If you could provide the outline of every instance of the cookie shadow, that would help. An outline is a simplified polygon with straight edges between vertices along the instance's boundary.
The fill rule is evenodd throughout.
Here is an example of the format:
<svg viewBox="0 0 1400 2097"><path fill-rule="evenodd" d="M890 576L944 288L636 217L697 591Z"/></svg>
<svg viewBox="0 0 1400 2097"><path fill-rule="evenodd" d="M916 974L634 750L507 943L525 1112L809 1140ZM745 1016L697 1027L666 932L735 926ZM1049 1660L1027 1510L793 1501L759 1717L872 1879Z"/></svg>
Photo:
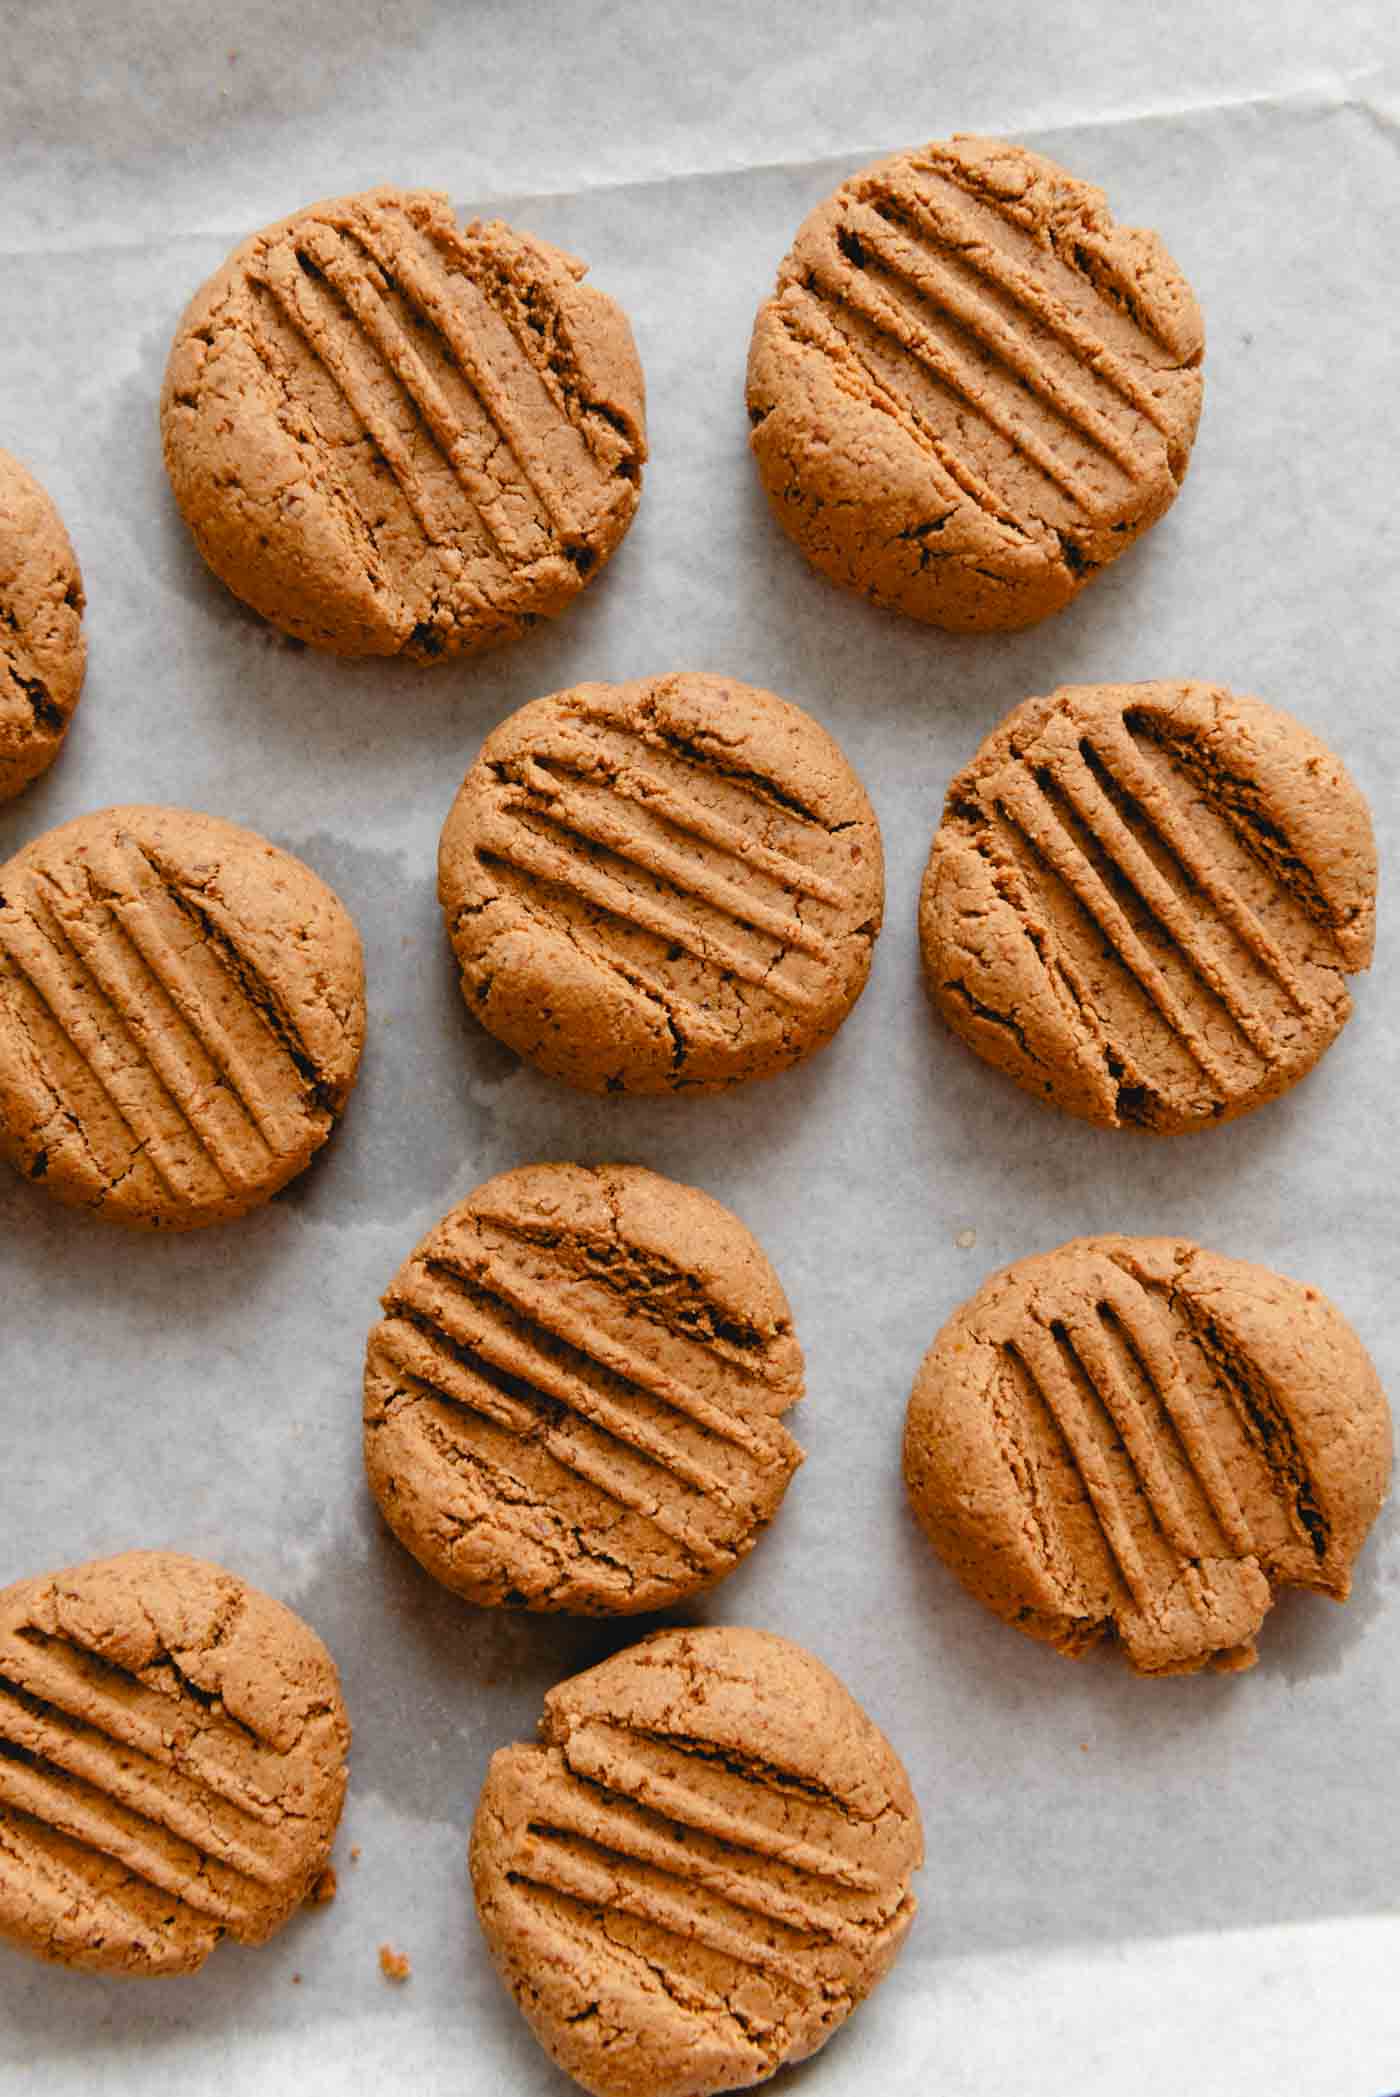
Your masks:
<svg viewBox="0 0 1400 2097"><path fill-rule="evenodd" d="M1024 698L1078 682L1123 682L1216 674L1208 663L1143 660L1140 641L1149 608L1159 610L1162 586L1177 579L1183 550L1170 513L1054 618L1017 632L953 633L874 603L818 572L779 525L749 455L736 446L730 490L734 524L721 579L735 608L734 630L752 667L737 672L768 683L825 719L841 718L850 730L852 697L877 728L869 738L857 722L854 739L869 746L871 776L879 776L881 753L887 754L889 786L896 791L910 776L911 736L937 756L928 771L939 801L955 770L971 759L980 741Z"/></svg>
<svg viewBox="0 0 1400 2097"><path fill-rule="evenodd" d="M513 1740L534 1738L547 1691L560 1681L596 1664L672 1618L651 1614L632 1617L590 1618L476 1606L444 1588L394 1539L362 1480L356 1492L352 1531L297 1595L296 1605L339 1658L345 1698L356 1724L350 1775L354 1796L378 1795L398 1814L429 1822L468 1825L491 1754Z"/></svg>

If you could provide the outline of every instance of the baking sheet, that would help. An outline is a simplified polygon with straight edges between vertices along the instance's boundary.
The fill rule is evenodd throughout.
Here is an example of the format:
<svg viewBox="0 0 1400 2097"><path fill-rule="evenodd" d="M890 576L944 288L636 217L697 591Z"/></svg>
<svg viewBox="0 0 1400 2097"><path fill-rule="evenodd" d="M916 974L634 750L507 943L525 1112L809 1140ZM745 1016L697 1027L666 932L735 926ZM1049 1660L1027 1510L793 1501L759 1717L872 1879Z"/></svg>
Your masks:
<svg viewBox="0 0 1400 2097"><path fill-rule="evenodd" d="M1040 1110L940 1032L920 993L912 913L946 780L1016 699L1069 680L1205 675L1286 705L1335 744L1371 800L1388 869L1397 811L1394 286L1400 39L1389 4L1022 8L1002 0L901 8L456 8L305 0L297 9L189 7L1 5L6 196L0 430L59 501L88 583L89 683L67 751L50 777L0 814L0 855L83 809L133 799L184 802L249 824L305 857L343 895L366 940L371 1028L358 1093L322 1160L269 1208L233 1227L166 1242L124 1237L0 1176L1 1581L143 1542L217 1558L302 1611L339 1660L356 1735L336 1899L257 1952L224 1945L200 1976L162 1987L89 1980L0 1957L0 2084L43 2092L135 2092L163 2072L184 2088L562 2092L478 1945L463 1864L472 1805L491 1750L532 1730L548 1685L645 1629L476 1613L436 1588L378 1526L359 1469L359 1371L377 1295L416 1236L483 1177L532 1158L630 1159L710 1189L758 1233L791 1295L810 1392L792 1422L809 1458L755 1556L690 1616L763 1625L810 1643L873 1712L906 1759L927 1823L921 1917L890 1982L792 2087L987 2094L1029 2079L1041 2095L1372 2096L1399 2088L1400 1520L1383 1515L1344 1613L1310 1596L1279 1603L1250 1676L1142 1684L1107 1662L1073 1667L995 1624L933 1562L905 1510L897 1465L904 1400L922 1350L992 1267L1090 1230L1174 1231L1315 1281L1340 1302L1396 1393L1397 932L1386 886L1376 964L1338 1046L1290 1097L1224 1130L1168 1142L1094 1130ZM282 643L207 576L166 493L154 411L167 346L184 301L241 234L306 200L386 179L446 187L463 210L497 210L581 255L630 313L648 378L652 459L636 524L610 568L558 624L479 664L433 671L331 662ZM753 311L804 212L875 152L962 127L1009 132L1104 186L1120 218L1157 226L1199 293L1208 325L1206 411L1187 488L1168 518L1066 613L1024 636L954 639L874 611L816 579L771 522L747 456L741 377ZM572 681L716 668L796 698L834 731L870 788L887 842L888 914L869 989L832 1048L802 1070L719 1101L585 1100L527 1070L466 1017L432 891L437 830L480 739L511 708ZM407 1986L380 1981L381 1941L411 1957Z"/></svg>

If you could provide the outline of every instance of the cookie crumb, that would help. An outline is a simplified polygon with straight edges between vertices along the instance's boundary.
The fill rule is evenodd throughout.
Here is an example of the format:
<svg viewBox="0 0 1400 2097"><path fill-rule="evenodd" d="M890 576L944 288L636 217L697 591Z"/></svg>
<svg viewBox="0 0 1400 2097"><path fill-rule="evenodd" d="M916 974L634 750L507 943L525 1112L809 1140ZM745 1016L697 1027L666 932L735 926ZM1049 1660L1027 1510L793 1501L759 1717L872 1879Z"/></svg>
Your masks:
<svg viewBox="0 0 1400 2097"><path fill-rule="evenodd" d="M962 1230L956 1234L954 1242L957 1247L964 1250L972 1249L977 1241L977 1235L975 1229L969 1227Z"/></svg>
<svg viewBox="0 0 1400 2097"><path fill-rule="evenodd" d="M406 1982L412 1974L411 1962L407 1956L397 1951L387 1941L379 1947L378 1960L381 1974L387 1980L399 1985Z"/></svg>
<svg viewBox="0 0 1400 2097"><path fill-rule="evenodd" d="M298 1972L291 1975L291 1981L293 1985L300 1985L302 1982L302 1974Z"/></svg>
<svg viewBox="0 0 1400 2097"><path fill-rule="evenodd" d="M360 1860L361 1856L361 1849L359 1845L355 1845L351 1847L349 1854L351 1862L357 1865Z"/></svg>
<svg viewBox="0 0 1400 2097"><path fill-rule="evenodd" d="M328 1904L335 1899L338 1888L337 1875L333 1866L327 1865L312 1885L307 1896L306 1905L313 1906Z"/></svg>

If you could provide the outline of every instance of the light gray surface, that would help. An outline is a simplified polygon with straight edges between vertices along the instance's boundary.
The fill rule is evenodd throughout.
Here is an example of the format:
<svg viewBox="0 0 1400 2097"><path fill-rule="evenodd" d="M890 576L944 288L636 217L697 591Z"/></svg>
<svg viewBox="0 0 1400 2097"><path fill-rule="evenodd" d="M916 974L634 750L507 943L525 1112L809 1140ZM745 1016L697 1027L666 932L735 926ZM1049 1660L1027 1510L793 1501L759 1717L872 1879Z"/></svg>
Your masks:
<svg viewBox="0 0 1400 2097"><path fill-rule="evenodd" d="M50 778L0 814L0 855L85 808L138 798L210 808L290 845L339 889L366 939L371 1027L360 1087L326 1156L270 1208L234 1227L167 1242L123 1237L0 1175L4 1318L0 1581L141 1541L219 1558L305 1613L340 1661L356 1735L338 1898L258 1953L223 1946L199 1978L144 1988L55 1974L0 1955L0 2082L44 2092L136 2092L164 2073L184 2088L563 2092L480 1953L464 1878L465 1829L491 1749L532 1729L548 1684L635 1631L474 1613L435 1588L376 1525L359 1470L359 1362L378 1292L419 1233L488 1173L539 1157L629 1158L707 1187L755 1229L786 1283L809 1364L809 1399L791 1421L810 1454L769 1537L698 1615L765 1625L809 1642L883 1723L908 1763L929 1834L921 1920L888 1986L793 2088L997 2093L1026 2073L1041 2097L1145 2093L1372 2097L1400 2086L1397 1913L1400 1523L1384 1516L1344 1614L1311 1597L1279 1605L1252 1676L1140 1684L1109 1663L1074 1668L985 1617L930 1559L902 1503L897 1446L909 1380L938 1324L993 1266L1091 1229L1172 1230L1313 1280L1340 1301L1395 1390L1396 936L1385 896L1376 968L1325 1065L1288 1099L1220 1132L1169 1142L1098 1132L1040 1110L941 1034L921 998L912 914L946 780L1015 700L1067 680L1206 675L1288 706L1337 747L1370 797L1388 862L1397 797L1394 288L1400 45L1389 4L1126 7L1109 0L1052 10L986 0L881 12L818 6L594 9L199 5L0 8L10 65L0 89L6 160L0 438L43 478L65 513L88 583L91 673L70 746ZM239 235L303 201L383 179L435 184L575 250L631 314L648 379L653 460L636 524L610 569L559 623L473 668L352 667L286 647L206 575L167 496L154 419L161 370L182 304ZM1012 132L1105 187L1119 217L1159 228L1207 313L1207 410L1186 492L1167 520L1063 616L1021 637L953 639L873 611L815 578L771 522L747 457L741 381L752 312L803 213L875 151L963 127ZM720 1101L587 1101L523 1069L465 1016L432 892L436 833L481 736L513 706L568 683L682 667L720 669L798 699L835 732L870 789L886 835L890 904L869 990L832 1048L803 1070ZM378 1979L381 1940L413 1959L406 1989Z"/></svg>

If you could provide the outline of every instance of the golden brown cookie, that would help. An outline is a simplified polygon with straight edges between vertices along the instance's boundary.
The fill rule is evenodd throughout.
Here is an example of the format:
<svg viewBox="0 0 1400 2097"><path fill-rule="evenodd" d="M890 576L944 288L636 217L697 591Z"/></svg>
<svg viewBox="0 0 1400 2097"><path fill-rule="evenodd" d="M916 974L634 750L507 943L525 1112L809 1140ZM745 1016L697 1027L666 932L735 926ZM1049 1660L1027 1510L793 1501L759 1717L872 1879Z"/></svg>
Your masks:
<svg viewBox="0 0 1400 2097"><path fill-rule="evenodd" d="M1377 871L1369 810L1341 763L1302 723L1260 701L1199 682L1066 687L1018 706L951 784L923 883L918 923L926 978L936 1006L965 1042L1030 1093L1103 1126L1134 1125L1163 1134L1211 1126L1277 1097L1312 1069L1352 1011L1345 976L1371 962Z"/></svg>
<svg viewBox="0 0 1400 2097"><path fill-rule="evenodd" d="M384 1317L370 1332L365 1372L364 1453L371 1487L394 1534L437 1580L476 1603L602 1614L658 1609L715 1583L746 1555L778 1507L803 1453L778 1418L802 1393L803 1364L785 1295L766 1257L740 1221L709 1196L638 1167L526 1166L489 1180L426 1235L383 1296Z"/></svg>
<svg viewBox="0 0 1400 2097"><path fill-rule="evenodd" d="M767 1632L727 1627L664 1630L549 1692L538 1745L512 1745L493 1756L473 1827L470 1863L481 1925L495 1963L550 2057L596 2097L700 2097L757 2083L817 2050L890 1969L916 1911L910 1881L923 1856L920 1816L903 1768L888 1742L831 1672L804 1650Z"/></svg>
<svg viewBox="0 0 1400 2097"><path fill-rule="evenodd" d="M70 541L52 500L18 460L0 449L0 801L11 799L48 767L59 752L81 692L87 653L80 620L85 602L81 575Z"/></svg>
<svg viewBox="0 0 1400 2097"><path fill-rule="evenodd" d="M753 452L776 518L821 573L879 603L948 629L971 631L1025 627L1060 609L1170 507L1185 473L1201 409L1203 324L1191 291L1154 232L1115 225L1102 193L1046 159L1003 140L963 136L893 155L856 175L805 220L755 323L746 384Z"/></svg>
<svg viewBox="0 0 1400 2097"><path fill-rule="evenodd" d="M166 464L177 501L207 563L232 591L286 633L341 655L433 659L477 653L561 611L615 550L633 517L646 453L643 380L627 320L614 301L583 283L582 262L498 220L459 227L445 195L386 187L313 205L247 239L196 295L180 324L167 367L160 411Z"/></svg>
<svg viewBox="0 0 1400 2097"><path fill-rule="evenodd" d="M548 1074L591 1092L713 1091L785 1069L825 1045L863 989L883 911L883 859L878 825L862 786L834 741L807 713L772 694L713 675L685 673L615 686L589 683L526 705L491 733L460 789L441 835L438 888L469 1006L493 1033Z"/></svg>
<svg viewBox="0 0 1400 2097"><path fill-rule="evenodd" d="M359 936L338 897L303 863L251 832L208 815L173 809L124 807L89 814L36 838L0 869L0 1152L60 1199L116 1221L161 1229L187 1229L236 1217L265 1201L305 1167L330 1133L355 1081L366 1019Z"/></svg>
<svg viewBox="0 0 1400 2097"><path fill-rule="evenodd" d="M0 1594L0 1934L39 1958L90 1970L142 1976L191 1972L225 1934L251 1944L269 1939L308 1897L329 1854L343 1802L349 1734L336 1669L320 1640L294 1613L215 1565L167 1552L135 1551L11 1586Z"/></svg>
<svg viewBox="0 0 1400 2097"><path fill-rule="evenodd" d="M1255 1636L1279 1589L1302 1586L1345 1601L1353 1562L1386 1495L1391 1463L1391 1417L1376 1372L1355 1333L1319 1290L1176 1239L1110 1237L1075 1241L997 1272L946 1324L922 1363L909 1403L904 1440L904 1474L916 1515L935 1549L973 1595L1017 1628L1075 1658L1111 1635L1136 1672L1165 1675L1252 1665Z"/></svg>

